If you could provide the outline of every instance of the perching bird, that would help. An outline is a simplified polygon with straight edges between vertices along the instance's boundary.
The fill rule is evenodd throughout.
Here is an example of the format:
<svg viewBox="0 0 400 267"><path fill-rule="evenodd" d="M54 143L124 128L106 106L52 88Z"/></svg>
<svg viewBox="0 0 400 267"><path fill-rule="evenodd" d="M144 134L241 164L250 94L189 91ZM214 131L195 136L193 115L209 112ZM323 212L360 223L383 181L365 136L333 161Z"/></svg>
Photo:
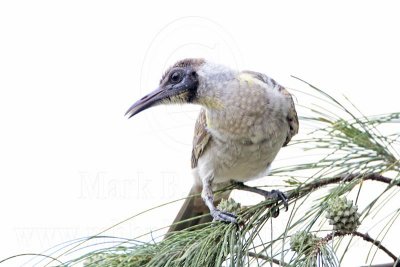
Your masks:
<svg viewBox="0 0 400 267"><path fill-rule="evenodd" d="M222 198L229 196L230 192L226 192L215 197L213 192L227 186L233 182L241 184L244 189L255 192L262 193L267 197L281 199L287 207L287 201L285 195L278 190L266 191L245 186L241 183L264 176L268 173L271 164L281 147L285 146L298 131L299 124L294 104L291 96L286 89L264 74L251 71L237 71L229 67L207 61L203 59L184 59L176 63L166 71L161 80L158 88L132 105L126 113L129 118L148 108L161 104L191 103L201 105L201 110L195 126L191 164L195 180L189 195L200 194L202 196L187 198L169 231L177 231L204 222L214 220L229 222L236 222L236 215L215 208L217 204ZM177 222L208 213L212 216L204 216L178 224Z"/></svg>

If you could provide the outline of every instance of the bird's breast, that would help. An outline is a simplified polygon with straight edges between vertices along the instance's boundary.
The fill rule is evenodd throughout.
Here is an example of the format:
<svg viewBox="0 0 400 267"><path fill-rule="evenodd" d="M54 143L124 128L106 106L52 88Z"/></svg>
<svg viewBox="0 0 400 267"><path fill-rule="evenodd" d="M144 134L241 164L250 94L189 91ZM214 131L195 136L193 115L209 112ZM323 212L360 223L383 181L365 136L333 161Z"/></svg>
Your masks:
<svg viewBox="0 0 400 267"><path fill-rule="evenodd" d="M252 125L245 123L245 127L235 126L239 129L232 128L227 131L219 131L219 129L213 128L207 129L211 135L211 140L205 152L199 160L199 167L201 172L205 175L212 173L215 183L223 183L232 180L240 181L244 182L250 180L266 175L270 165L276 156L285 141L288 128L288 126L279 120L258 120L256 118Z"/></svg>
<svg viewBox="0 0 400 267"><path fill-rule="evenodd" d="M273 161L279 150L282 145L282 141L271 139L265 139L258 143L250 143L234 141L223 141L216 138L213 138L207 150L199 160L198 168L200 172L200 176L203 176L212 173L215 183L224 183L233 180L244 182L250 180L263 176L266 174L272 161Z"/></svg>
<svg viewBox="0 0 400 267"><path fill-rule="evenodd" d="M211 141L203 155L199 158L198 167L200 176L210 175L211 172L214 177L214 182L220 183L232 180L245 181L264 176L286 139L289 129L287 121L288 107L287 99L277 90L268 87L264 84L256 81L245 81L239 80L230 84L229 90L221 91L218 97L224 107L216 109L207 109L206 113L207 125L207 130L211 136Z"/></svg>

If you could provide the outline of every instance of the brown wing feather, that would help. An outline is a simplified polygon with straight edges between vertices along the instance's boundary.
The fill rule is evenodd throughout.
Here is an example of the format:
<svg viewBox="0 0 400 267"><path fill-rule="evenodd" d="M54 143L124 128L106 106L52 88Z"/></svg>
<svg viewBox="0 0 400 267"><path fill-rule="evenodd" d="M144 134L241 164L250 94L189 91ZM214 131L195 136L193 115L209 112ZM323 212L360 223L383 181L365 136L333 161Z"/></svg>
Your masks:
<svg viewBox="0 0 400 267"><path fill-rule="evenodd" d="M196 122L195 127L193 142L192 154L191 161L191 165L192 169L197 167L199 157L201 156L207 145L208 144L211 137L206 128L207 127L206 116L206 109L201 109L200 113Z"/></svg>
<svg viewBox="0 0 400 267"><path fill-rule="evenodd" d="M252 71L244 71L242 72L250 75L254 78L259 80L272 87L277 89L281 93L287 97L289 102L289 109L287 119L288 124L290 129L287 135L287 137L283 145L284 146L286 146L290 141L292 137L298 133L299 127L299 123L296 110L295 107L292 96L284 87L280 85L271 78L264 74Z"/></svg>

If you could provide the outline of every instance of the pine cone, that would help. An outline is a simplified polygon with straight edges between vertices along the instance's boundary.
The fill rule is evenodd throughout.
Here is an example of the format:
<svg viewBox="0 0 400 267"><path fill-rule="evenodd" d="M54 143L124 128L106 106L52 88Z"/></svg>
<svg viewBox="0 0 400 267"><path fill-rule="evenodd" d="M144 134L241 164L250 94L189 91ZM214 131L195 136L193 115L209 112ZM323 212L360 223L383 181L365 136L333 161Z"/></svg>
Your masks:
<svg viewBox="0 0 400 267"><path fill-rule="evenodd" d="M223 211L229 212L231 213L235 213L235 214L239 212L241 208L241 207L240 203L235 202L232 198L227 199L229 200L222 199L220 203L218 204L217 208Z"/></svg>
<svg viewBox="0 0 400 267"><path fill-rule="evenodd" d="M360 224L359 217L360 219L360 215L357 211L357 206L353 204L353 200L348 200L344 197L338 197L329 201L328 204L326 218L329 219L329 225L333 225L333 229L337 231L341 231L352 232L356 230Z"/></svg>
<svg viewBox="0 0 400 267"><path fill-rule="evenodd" d="M300 231L295 234L295 235L291 236L290 243L290 245L291 249L299 254L309 255L314 249L318 244L321 239L314 235L305 231Z"/></svg>

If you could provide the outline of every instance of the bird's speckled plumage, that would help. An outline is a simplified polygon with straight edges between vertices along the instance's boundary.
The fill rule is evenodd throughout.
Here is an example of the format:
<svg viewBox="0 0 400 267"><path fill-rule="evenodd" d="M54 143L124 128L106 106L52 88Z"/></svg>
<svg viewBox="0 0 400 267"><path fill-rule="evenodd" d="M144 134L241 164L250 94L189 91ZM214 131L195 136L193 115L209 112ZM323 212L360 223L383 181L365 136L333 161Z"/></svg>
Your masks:
<svg viewBox="0 0 400 267"><path fill-rule="evenodd" d="M214 197L213 190L221 188L233 181L243 182L263 176L267 173L271 164L281 147L286 145L298 131L298 120L294 104L291 96L285 88L264 74L251 71L238 71L223 65L212 63L203 59L184 59L173 65L163 76L157 89L133 104L126 114L131 117L146 109L159 104L188 103L198 104L203 107L196 122L193 144L191 163L194 174L195 181L190 194L201 193L201 198L197 196L187 199L175 219L174 223L210 212L211 216L201 218L172 226L169 231L181 230L196 224L214 219L229 222L236 222L235 215L218 210L215 206L222 197L227 197L230 192ZM287 203L282 193L274 195ZM266 197L274 197L272 193L264 191Z"/></svg>
<svg viewBox="0 0 400 267"><path fill-rule="evenodd" d="M218 65L201 67L208 69L218 69L218 77L206 78L210 81L201 83L198 89L198 96L205 98L212 98L214 102L222 103L216 107L205 105L198 118L195 129L192 158L192 167L198 180L199 178L202 182L212 176L214 189L218 184L223 184L232 180L243 182L265 175L271 163L282 146L288 143L291 138L298 130L298 123L297 116L291 96L286 89L265 75L259 73L247 71L239 72Z"/></svg>

